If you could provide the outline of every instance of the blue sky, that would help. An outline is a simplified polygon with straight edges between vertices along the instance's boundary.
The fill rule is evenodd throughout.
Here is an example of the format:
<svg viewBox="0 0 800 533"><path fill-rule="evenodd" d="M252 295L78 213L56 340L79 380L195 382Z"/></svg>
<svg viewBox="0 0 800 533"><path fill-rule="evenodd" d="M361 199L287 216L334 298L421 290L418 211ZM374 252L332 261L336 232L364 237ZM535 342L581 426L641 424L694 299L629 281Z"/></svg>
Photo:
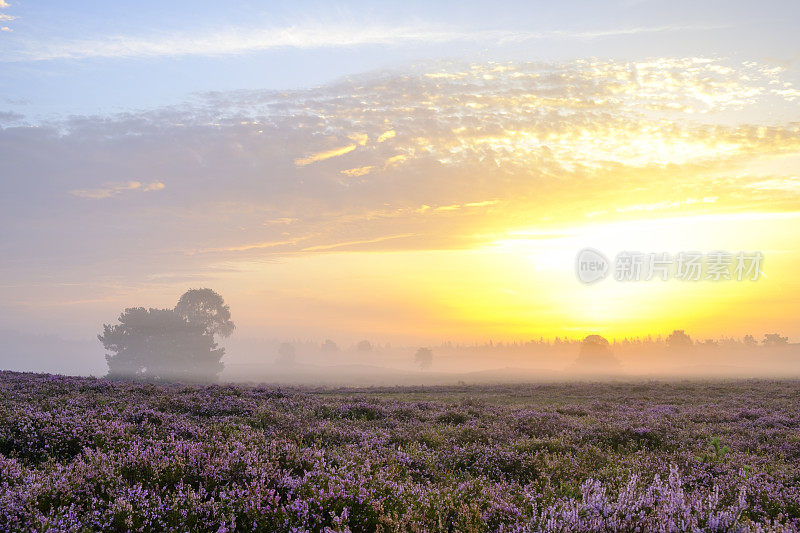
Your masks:
<svg viewBox="0 0 800 533"><path fill-rule="evenodd" d="M795 25L800 16L797 2L753 2L622 0L608 2L227 2L222 6L216 2L30 2L15 0L4 2L2 26L10 30L0 32L0 110L25 115L31 121L51 120L71 114L100 114L183 102L196 93L242 89L287 89L316 86L349 75L434 59L549 61L590 57L630 59L658 56L689 56L700 50L707 56L797 63Z"/></svg>

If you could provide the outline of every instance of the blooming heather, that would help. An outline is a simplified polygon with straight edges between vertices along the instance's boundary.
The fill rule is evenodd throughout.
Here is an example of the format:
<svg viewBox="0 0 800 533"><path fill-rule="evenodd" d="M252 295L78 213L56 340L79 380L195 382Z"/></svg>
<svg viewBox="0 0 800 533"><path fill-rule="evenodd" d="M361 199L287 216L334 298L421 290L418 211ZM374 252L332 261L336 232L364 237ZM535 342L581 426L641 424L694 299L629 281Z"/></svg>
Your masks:
<svg viewBox="0 0 800 533"><path fill-rule="evenodd" d="M131 383L95 379L1 372L0 377L0 531L83 531L105 529L120 531L376 531L725 531L800 530L800 382L760 381L603 384L559 384L366 389L327 389Z"/></svg>

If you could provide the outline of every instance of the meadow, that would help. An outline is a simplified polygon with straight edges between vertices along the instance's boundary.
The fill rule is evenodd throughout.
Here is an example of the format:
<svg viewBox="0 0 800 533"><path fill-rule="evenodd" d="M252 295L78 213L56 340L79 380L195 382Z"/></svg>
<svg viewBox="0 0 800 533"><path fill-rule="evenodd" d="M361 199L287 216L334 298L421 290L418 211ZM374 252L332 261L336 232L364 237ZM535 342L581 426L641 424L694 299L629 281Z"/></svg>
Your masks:
<svg viewBox="0 0 800 533"><path fill-rule="evenodd" d="M0 530L19 531L247 531L686 531L800 530L800 382L767 380L580 383L323 389L271 386L152 384L0 371Z"/></svg>

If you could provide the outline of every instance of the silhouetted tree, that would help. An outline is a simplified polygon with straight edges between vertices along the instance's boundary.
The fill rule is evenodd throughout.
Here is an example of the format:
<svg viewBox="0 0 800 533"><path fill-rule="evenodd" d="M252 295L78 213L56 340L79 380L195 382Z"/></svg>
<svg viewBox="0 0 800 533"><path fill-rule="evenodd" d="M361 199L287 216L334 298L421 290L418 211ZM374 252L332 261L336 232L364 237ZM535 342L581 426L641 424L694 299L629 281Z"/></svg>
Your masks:
<svg viewBox="0 0 800 533"><path fill-rule="evenodd" d="M230 336L236 327L231 320L230 308L219 294L211 289L203 288L201 289L190 289L182 295L175 307L175 311L191 323L203 326L206 333L225 338Z"/></svg>
<svg viewBox="0 0 800 533"><path fill-rule="evenodd" d="M215 334L225 338L232 333L235 326L231 320L230 311L220 295L210 289L191 289L183 295L174 309L128 308L119 316L119 323L114 325L103 324L103 333L97 337L107 351L106 358L109 369L109 377L129 377L159 380L214 380L224 367L221 360L225 352L215 341Z"/></svg>
<svg viewBox="0 0 800 533"><path fill-rule="evenodd" d="M106 357L110 377L128 377L158 380L210 380L215 378L223 368L221 361L225 349L218 348L212 335L208 334L201 325L191 323L171 309L128 308L119 316L119 324L112 325L104 324L103 334L97 336L108 353Z"/></svg>
<svg viewBox="0 0 800 533"><path fill-rule="evenodd" d="M752 347L757 345L758 343L755 338L751 335L747 334L749 335L745 335L743 339L743 343L747 346Z"/></svg>
<svg viewBox="0 0 800 533"><path fill-rule="evenodd" d="M326 339L324 343L322 344L321 349L322 351L327 352L335 352L339 350L338 346L334 341L330 339Z"/></svg>
<svg viewBox="0 0 800 533"><path fill-rule="evenodd" d="M415 354L415 363L419 365L422 370L425 370L431 367L433 359L433 353L431 349L424 347L420 347Z"/></svg>
<svg viewBox="0 0 800 533"><path fill-rule="evenodd" d="M765 346L771 346L769 347L779 346L783 346L788 345L788 337L784 337L777 333L772 333L770 334L765 334L764 338L762 342Z"/></svg>
<svg viewBox="0 0 800 533"><path fill-rule="evenodd" d="M667 347L672 350L685 350L690 348L693 346L693 342L690 336L686 334L684 330L674 330L666 339Z"/></svg>
<svg viewBox="0 0 800 533"><path fill-rule="evenodd" d="M619 367L619 363L613 354L608 340L599 335L589 335L583 339L578 357L575 363L580 370L586 370L598 372L605 372L614 370Z"/></svg>
<svg viewBox="0 0 800 533"><path fill-rule="evenodd" d="M279 345L278 350L278 357L277 362L281 364L290 365L295 363L296 357L296 352L294 347L291 343L284 342Z"/></svg>
<svg viewBox="0 0 800 533"><path fill-rule="evenodd" d="M367 340L361 340L357 345L357 350L359 351L368 352L372 350L372 344Z"/></svg>

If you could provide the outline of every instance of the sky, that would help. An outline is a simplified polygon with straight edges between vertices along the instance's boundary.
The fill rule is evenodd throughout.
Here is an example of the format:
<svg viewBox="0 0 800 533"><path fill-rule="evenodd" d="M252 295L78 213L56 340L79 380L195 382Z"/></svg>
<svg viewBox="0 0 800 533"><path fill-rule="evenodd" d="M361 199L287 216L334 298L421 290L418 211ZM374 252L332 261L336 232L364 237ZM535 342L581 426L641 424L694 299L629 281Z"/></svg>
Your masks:
<svg viewBox="0 0 800 533"><path fill-rule="evenodd" d="M685 329L700 338L778 332L800 341L800 43L795 36L800 4L792 1L432 2L39 2L0 0L0 300L0 330L89 340L127 306L170 307L188 287L214 287L231 306L239 337L355 341L362 338L398 343L476 342L594 334L615 338ZM614 259L617 253L761 252L764 264L756 280L669 280L581 282L576 276L575 255L588 246Z"/></svg>

